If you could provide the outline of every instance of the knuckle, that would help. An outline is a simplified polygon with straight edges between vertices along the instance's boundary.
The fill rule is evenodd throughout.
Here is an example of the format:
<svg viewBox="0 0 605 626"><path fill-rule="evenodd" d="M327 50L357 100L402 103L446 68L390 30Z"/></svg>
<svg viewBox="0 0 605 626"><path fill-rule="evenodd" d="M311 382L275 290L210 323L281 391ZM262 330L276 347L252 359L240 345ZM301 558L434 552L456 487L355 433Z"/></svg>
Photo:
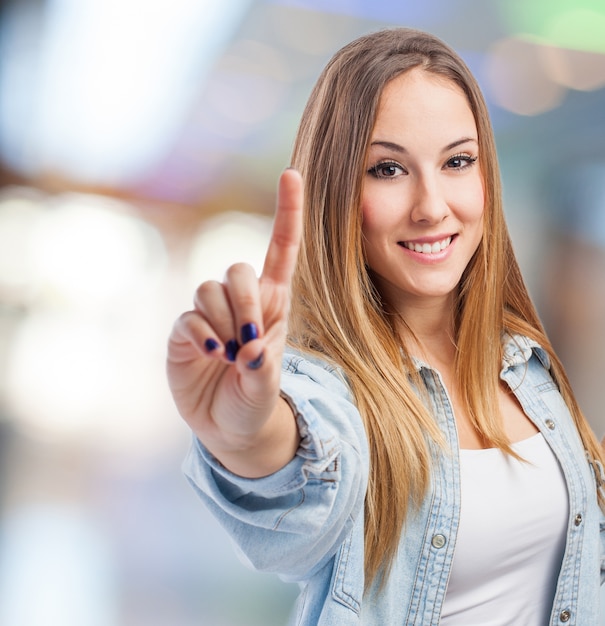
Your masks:
<svg viewBox="0 0 605 626"><path fill-rule="evenodd" d="M203 321L202 317L196 312L192 311L188 311L181 314L177 319L174 324L174 328L183 330L186 329L194 329L200 325Z"/></svg>
<svg viewBox="0 0 605 626"><path fill-rule="evenodd" d="M243 262L239 262L230 266L227 270L226 275L227 279L231 281L235 279L246 278L254 275L254 271L250 264Z"/></svg>
<svg viewBox="0 0 605 626"><path fill-rule="evenodd" d="M222 291L222 286L219 282L212 280L203 282L199 285L195 293L195 301L199 302L204 300L216 294L220 291Z"/></svg>

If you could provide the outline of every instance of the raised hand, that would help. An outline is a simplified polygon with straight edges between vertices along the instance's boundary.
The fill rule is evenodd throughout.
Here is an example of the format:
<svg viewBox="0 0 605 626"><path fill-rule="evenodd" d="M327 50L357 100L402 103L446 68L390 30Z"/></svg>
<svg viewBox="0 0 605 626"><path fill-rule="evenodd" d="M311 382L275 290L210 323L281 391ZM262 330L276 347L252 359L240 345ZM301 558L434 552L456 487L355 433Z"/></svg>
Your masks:
<svg viewBox="0 0 605 626"><path fill-rule="evenodd" d="M302 180L297 171L288 168L280 177L276 215L261 277L257 278L251 266L240 262L228 268L224 282L208 281L198 287L194 300L194 309L181 315L175 323L168 344L167 369L169 385L179 412L202 442L223 464L236 473L248 476L261 476L277 470L291 459L298 444L298 434L291 410L279 396L281 358L284 348L290 299L290 283L294 269L302 231Z"/></svg>

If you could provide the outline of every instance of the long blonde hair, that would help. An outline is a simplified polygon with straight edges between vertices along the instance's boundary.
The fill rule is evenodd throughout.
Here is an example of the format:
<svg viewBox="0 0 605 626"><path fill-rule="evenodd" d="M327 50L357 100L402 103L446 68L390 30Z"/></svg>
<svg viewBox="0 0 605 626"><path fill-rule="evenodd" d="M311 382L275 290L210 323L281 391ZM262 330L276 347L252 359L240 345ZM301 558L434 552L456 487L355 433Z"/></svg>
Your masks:
<svg viewBox="0 0 605 626"><path fill-rule="evenodd" d="M289 339L297 348L320 354L344 369L366 428L370 451L370 473L365 510L365 567L366 587L387 571L396 552L405 519L411 509L419 505L428 489L434 448L444 440L422 398L415 391L400 338L364 263L360 204L367 152L383 88L392 79L416 66L458 84L467 98L478 130L480 163L485 192L484 230L482 240L462 278L456 304L455 327L457 351L456 375L473 423L488 444L512 452L498 413L498 381L502 358L502 333L520 333L538 341L551 357L551 372L572 414L585 446L593 458L603 460L602 451L578 406L562 366L546 336L521 275L506 226L502 207L500 178L493 133L485 102L478 84L461 58L438 38L420 31L398 28L366 35L345 46L332 58L317 81L302 117L294 146L292 164L302 173L305 189L304 236L293 283Z"/></svg>

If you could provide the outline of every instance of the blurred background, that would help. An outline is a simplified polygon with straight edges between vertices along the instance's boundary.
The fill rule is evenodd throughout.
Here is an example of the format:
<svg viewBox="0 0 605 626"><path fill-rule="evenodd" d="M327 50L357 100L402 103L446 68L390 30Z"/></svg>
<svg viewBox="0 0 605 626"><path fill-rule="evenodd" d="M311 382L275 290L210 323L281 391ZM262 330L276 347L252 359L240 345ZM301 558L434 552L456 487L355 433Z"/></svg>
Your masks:
<svg viewBox="0 0 605 626"><path fill-rule="evenodd" d="M195 286L207 278L220 278L231 261L247 260L260 270L271 224L277 176L287 164L297 123L313 83L332 53L354 37L386 26L403 25L429 30L456 47L476 74L489 102L498 142L510 229L530 290L597 436L605 434L605 128L605 0L426 0L422 2L353 0L15 0L0 3L0 623L4 626L275 626L285 623L296 589L240 566L225 536L186 484L179 467L189 445L189 433L172 406L164 376L165 343L173 321L190 303Z"/></svg>

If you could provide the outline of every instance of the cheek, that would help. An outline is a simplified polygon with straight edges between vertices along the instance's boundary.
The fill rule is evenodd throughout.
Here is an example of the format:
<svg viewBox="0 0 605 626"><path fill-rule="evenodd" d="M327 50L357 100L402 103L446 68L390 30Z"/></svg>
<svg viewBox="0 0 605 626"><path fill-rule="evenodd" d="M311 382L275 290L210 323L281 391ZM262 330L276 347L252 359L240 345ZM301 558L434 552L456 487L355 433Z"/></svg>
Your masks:
<svg viewBox="0 0 605 626"><path fill-rule="evenodd" d="M485 206L485 196L482 184L478 183L468 187L459 197L459 206L461 209L461 218L470 225L475 224L482 225Z"/></svg>
<svg viewBox="0 0 605 626"><path fill-rule="evenodd" d="M372 234L375 230L376 212L372 204L366 201L363 201L361 206L362 222L362 233L364 241L367 242L368 238L371 238Z"/></svg>
<svg viewBox="0 0 605 626"><path fill-rule="evenodd" d="M382 236L384 232L383 216L384 212L379 210L379 203L364 201L361 206L362 222L362 241L366 265L373 266L376 260L376 255L381 246L380 241L384 239Z"/></svg>
<svg viewBox="0 0 605 626"><path fill-rule="evenodd" d="M392 229L397 221L397 213L389 204L389 197L373 196L374 197L362 199L361 209L362 213L362 232L366 238Z"/></svg>

